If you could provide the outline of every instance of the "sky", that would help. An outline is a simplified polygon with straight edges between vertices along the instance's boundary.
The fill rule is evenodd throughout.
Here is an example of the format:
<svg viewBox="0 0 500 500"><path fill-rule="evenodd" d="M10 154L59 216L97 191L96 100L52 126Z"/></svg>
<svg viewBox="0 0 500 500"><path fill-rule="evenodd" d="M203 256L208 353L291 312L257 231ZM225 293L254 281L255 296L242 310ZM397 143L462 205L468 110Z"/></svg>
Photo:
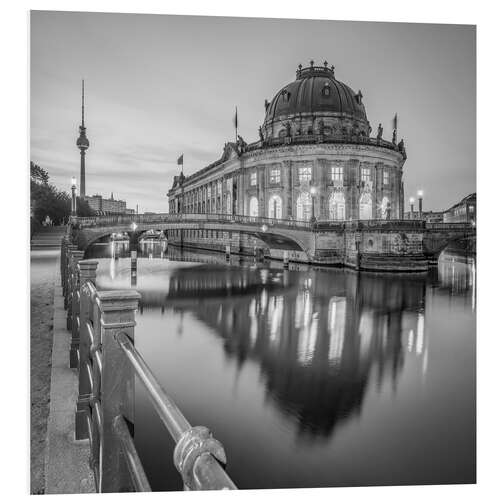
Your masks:
<svg viewBox="0 0 500 500"><path fill-rule="evenodd" d="M476 32L474 26L451 25L149 15L31 11L30 27L30 159L48 171L51 181L61 189L69 191L72 175L79 179L80 157L76 142L81 113L81 78L85 78L85 119L90 146L86 158L86 195L100 194L126 200L129 208L139 207L139 211L168 212L167 192L179 170L176 159L183 153L186 176L220 158L225 143L234 139L233 116L237 105L239 132L248 143L258 140L258 128L264 120L264 100L271 100L281 87L294 80L297 64L307 65L311 59L335 65L335 77L361 93L374 135L380 122L384 128L384 138L391 140L391 118L398 113L398 138L404 139L408 157L404 167L405 202L421 188L424 192L424 210L444 210L476 190Z"/></svg>

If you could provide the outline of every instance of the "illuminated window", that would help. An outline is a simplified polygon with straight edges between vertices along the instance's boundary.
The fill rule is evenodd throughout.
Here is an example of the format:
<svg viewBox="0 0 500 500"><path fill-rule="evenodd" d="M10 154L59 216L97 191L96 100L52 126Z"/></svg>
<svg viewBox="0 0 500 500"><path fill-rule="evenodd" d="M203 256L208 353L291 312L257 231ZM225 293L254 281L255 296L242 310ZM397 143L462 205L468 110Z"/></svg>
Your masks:
<svg viewBox="0 0 500 500"><path fill-rule="evenodd" d="M312 214L312 198L310 192L302 192L297 199L296 212L296 216L297 220L310 221Z"/></svg>
<svg viewBox="0 0 500 500"><path fill-rule="evenodd" d="M251 197L249 203L249 216L254 217L258 217L259 213L258 212L258 199L255 197Z"/></svg>
<svg viewBox="0 0 500 500"><path fill-rule="evenodd" d="M336 166L331 168L331 177L333 181L338 181L343 182L343 180L344 172L343 167Z"/></svg>
<svg viewBox="0 0 500 500"><path fill-rule="evenodd" d="M271 184L279 184L280 182L280 173L281 173L279 168L275 168L277 169L272 169L270 172L270 180Z"/></svg>
<svg viewBox="0 0 500 500"><path fill-rule="evenodd" d="M208 185L207 190L207 197L210 198L211 196L211 185Z"/></svg>
<svg viewBox="0 0 500 500"><path fill-rule="evenodd" d="M232 187L232 178L227 178L226 182L226 186L228 191L231 191Z"/></svg>
<svg viewBox="0 0 500 500"><path fill-rule="evenodd" d="M270 218L281 219L282 217L282 202L281 198L277 195L273 195L269 200L269 204L268 217Z"/></svg>
<svg viewBox="0 0 500 500"><path fill-rule="evenodd" d="M256 186L257 184L257 172L252 172L250 175L250 185L252 186Z"/></svg>
<svg viewBox="0 0 500 500"><path fill-rule="evenodd" d="M359 203L359 219L363 220L367 220L372 219L372 196L368 193L363 193L360 198Z"/></svg>
<svg viewBox="0 0 500 500"><path fill-rule="evenodd" d="M371 180L370 168L362 168L361 176L361 180L364 182L367 182Z"/></svg>
<svg viewBox="0 0 500 500"><path fill-rule="evenodd" d="M217 194L219 197L222 193L222 181L218 181L217 184Z"/></svg>
<svg viewBox="0 0 500 500"><path fill-rule="evenodd" d="M345 220L345 199L344 194L340 192L336 192L331 195L329 199L329 215L331 220Z"/></svg>
<svg viewBox="0 0 500 500"><path fill-rule="evenodd" d="M383 173L383 183L384 185L388 185L389 183L389 172L384 170Z"/></svg>
<svg viewBox="0 0 500 500"><path fill-rule="evenodd" d="M299 177L299 181L302 182L307 182L311 180L311 167L299 167L298 171Z"/></svg>
<svg viewBox="0 0 500 500"><path fill-rule="evenodd" d="M384 196L381 203L381 217L382 219L386 219L388 214L389 203L389 199L388 198Z"/></svg>

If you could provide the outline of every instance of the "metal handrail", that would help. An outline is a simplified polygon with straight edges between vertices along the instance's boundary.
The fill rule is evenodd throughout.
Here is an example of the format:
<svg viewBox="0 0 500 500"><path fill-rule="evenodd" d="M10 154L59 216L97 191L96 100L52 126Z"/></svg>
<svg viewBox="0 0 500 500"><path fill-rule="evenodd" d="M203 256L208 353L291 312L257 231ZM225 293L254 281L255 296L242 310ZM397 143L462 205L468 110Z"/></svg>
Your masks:
<svg viewBox="0 0 500 500"><path fill-rule="evenodd" d="M190 433L194 428L189 423L175 403L164 391L147 364L126 334L118 331L115 335L115 339L133 368L135 373L144 385L156 411L177 445L189 439ZM200 448L201 453L194 459L193 468L190 472L194 477L191 485L196 489L236 489L235 485L221 466L220 462L214 457L213 450L206 449ZM193 453L195 449L186 449L179 461L175 464L183 476L189 471L184 471L185 456ZM201 463L197 464L202 455L206 455ZM216 441L212 439L212 445L221 445ZM225 455L217 457L225 462Z"/></svg>
<svg viewBox="0 0 500 500"><path fill-rule="evenodd" d="M152 492L151 487L139 457L127 424L123 416L119 415L114 419L113 428L120 442L132 480L135 490L142 492Z"/></svg>

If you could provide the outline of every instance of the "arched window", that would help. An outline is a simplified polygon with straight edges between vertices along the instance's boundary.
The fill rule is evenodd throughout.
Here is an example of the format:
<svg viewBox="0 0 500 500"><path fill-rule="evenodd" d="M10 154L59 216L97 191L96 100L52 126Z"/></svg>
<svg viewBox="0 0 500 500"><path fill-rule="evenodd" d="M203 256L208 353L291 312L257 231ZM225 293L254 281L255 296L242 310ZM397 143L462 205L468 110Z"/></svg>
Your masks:
<svg viewBox="0 0 500 500"><path fill-rule="evenodd" d="M253 196L250 198L249 205L249 216L254 217L258 217L259 215L258 205L258 201L257 197Z"/></svg>
<svg viewBox="0 0 500 500"><path fill-rule="evenodd" d="M382 219L386 219L388 214L389 200L386 196L384 196L381 203L380 209L381 217Z"/></svg>
<svg viewBox="0 0 500 500"><path fill-rule="evenodd" d="M370 193L363 193L360 198L359 203L359 219L363 220L367 220L372 219L372 198Z"/></svg>
<svg viewBox="0 0 500 500"><path fill-rule="evenodd" d="M302 192L299 196L296 203L296 212L297 220L301 220L308 221L311 219L312 213L312 198L310 192Z"/></svg>
<svg viewBox="0 0 500 500"><path fill-rule="evenodd" d="M281 197L277 195L273 195L269 200L269 204L268 217L270 218L281 219L282 217L282 202Z"/></svg>
<svg viewBox="0 0 500 500"><path fill-rule="evenodd" d="M332 193L329 199L329 218L332 220L345 220L345 195L341 192Z"/></svg>

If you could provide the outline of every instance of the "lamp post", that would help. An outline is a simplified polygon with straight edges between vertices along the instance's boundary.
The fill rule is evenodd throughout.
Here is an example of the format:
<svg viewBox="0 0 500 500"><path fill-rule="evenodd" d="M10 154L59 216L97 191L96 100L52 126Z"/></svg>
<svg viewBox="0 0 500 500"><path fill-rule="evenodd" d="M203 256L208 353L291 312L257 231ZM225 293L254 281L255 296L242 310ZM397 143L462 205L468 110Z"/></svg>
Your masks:
<svg viewBox="0 0 500 500"><path fill-rule="evenodd" d="M412 197L411 196L409 200L410 202L410 220L413 220L414 218L414 205L415 199Z"/></svg>
<svg viewBox="0 0 500 500"><path fill-rule="evenodd" d="M423 196L423 192L424 191L420 190L417 192L419 204L419 219L422 219L422 210Z"/></svg>
<svg viewBox="0 0 500 500"><path fill-rule="evenodd" d="M314 186L310 188L311 199L312 203L312 214L311 219L314 223L315 219L315 210L314 195L315 195L317 191L316 186L315 188Z"/></svg>
<svg viewBox="0 0 500 500"><path fill-rule="evenodd" d="M76 195L76 178L73 176L71 180L71 189L72 193L71 206L71 217L75 217L77 216Z"/></svg>

